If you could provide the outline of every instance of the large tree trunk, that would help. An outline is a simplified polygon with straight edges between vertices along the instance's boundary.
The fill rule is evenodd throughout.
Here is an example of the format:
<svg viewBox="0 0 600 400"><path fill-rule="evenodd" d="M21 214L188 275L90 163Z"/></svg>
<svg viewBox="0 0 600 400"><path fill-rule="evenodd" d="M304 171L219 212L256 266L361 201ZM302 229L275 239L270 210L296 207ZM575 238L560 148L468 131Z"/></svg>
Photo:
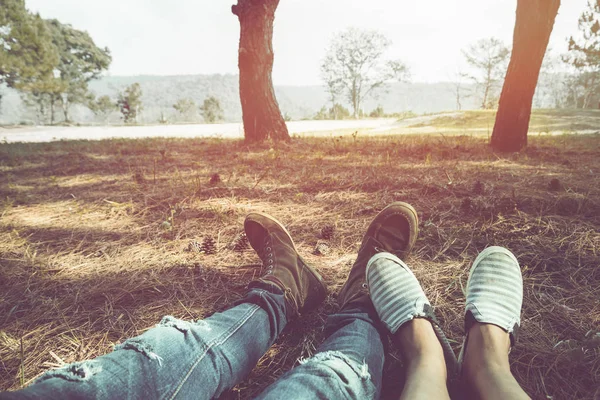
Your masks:
<svg viewBox="0 0 600 400"><path fill-rule="evenodd" d="M527 136L533 99L542 63L560 4L560 0L518 0L511 58L501 95L495 124L491 140L492 147L500 151L519 151L527 145Z"/></svg>
<svg viewBox="0 0 600 400"><path fill-rule="evenodd" d="M272 84L272 71L274 58L272 44L274 14L280 0L238 0L238 4L232 6L232 13L238 16L240 23L239 59L240 81L240 91L245 137L247 142L258 142L270 138L276 140L290 140L288 130L277 103Z"/></svg>

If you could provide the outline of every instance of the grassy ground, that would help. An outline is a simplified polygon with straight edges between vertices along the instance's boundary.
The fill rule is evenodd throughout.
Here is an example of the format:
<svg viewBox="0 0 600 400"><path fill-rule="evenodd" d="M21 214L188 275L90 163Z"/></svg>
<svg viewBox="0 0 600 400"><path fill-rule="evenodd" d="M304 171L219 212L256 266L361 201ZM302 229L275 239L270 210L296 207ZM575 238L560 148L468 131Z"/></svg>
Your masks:
<svg viewBox="0 0 600 400"><path fill-rule="evenodd" d="M542 134L555 132L576 133L583 131L598 131L600 127L600 110L545 109L537 109L532 112L530 124L530 134L540 133ZM458 129L464 132L465 130L482 131L487 131L492 132L496 114L496 110L471 110L447 115L443 115L425 123L415 124L410 127L414 128L425 127L431 127L442 130L445 129L453 130Z"/></svg>
<svg viewBox="0 0 600 400"><path fill-rule="evenodd" d="M364 231L377 211L394 200L410 201L419 211L421 234L409 263L422 283L457 351L462 340L463 292L470 264L479 251L491 244L508 246L521 261L525 282L525 299L521 340L511 355L515 375L532 396L542 399L598 398L600 381L600 301L600 136L534 137L526 151L515 155L494 154L482 139L472 137L408 136L358 138L301 138L281 147L246 147L241 141L164 139L61 142L45 144L0 144L0 390L17 390L51 367L108 353L116 343L144 331L168 314L187 319L203 318L242 297L246 283L260 275L259 260L252 251L234 252L228 246L241 231L245 213L256 210L273 214L288 226L302 254L322 272L332 295L319 310L291 324L246 380L227 395L231 398L250 398L295 364L297 358L310 356L323 339L321 329L327 314L336 309L335 294L343 284ZM393 351L386 359L386 397L398 391L402 381L400 355ZM218 253L210 255L186 251L191 240L201 241L208 235L216 240ZM326 255L311 254L325 225L337 227Z"/></svg>

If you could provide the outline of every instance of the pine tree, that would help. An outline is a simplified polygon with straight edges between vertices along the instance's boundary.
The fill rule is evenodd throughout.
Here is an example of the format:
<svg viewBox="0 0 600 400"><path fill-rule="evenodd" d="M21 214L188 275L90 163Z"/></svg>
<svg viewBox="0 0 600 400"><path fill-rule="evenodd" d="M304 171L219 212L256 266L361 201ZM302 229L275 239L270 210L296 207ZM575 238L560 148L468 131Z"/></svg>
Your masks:
<svg viewBox="0 0 600 400"><path fill-rule="evenodd" d="M2 0L0 7L0 31L0 84L4 83L9 87L32 94L36 105L43 104L38 109L38 113L45 111L50 107L50 96L38 94L49 88L56 89L53 72L59 61L59 54L52 42L50 33L43 19L38 15L29 13L23 0Z"/></svg>
<svg viewBox="0 0 600 400"><path fill-rule="evenodd" d="M591 107L594 96L598 96L600 81L600 2L596 1L592 1L587 3L587 8L580 17L578 25L580 33L579 37L570 36L568 46L569 53L564 56L563 60L574 67L580 73L577 79L579 86L583 87L584 91L584 95L579 99L575 99L578 106L585 108Z"/></svg>

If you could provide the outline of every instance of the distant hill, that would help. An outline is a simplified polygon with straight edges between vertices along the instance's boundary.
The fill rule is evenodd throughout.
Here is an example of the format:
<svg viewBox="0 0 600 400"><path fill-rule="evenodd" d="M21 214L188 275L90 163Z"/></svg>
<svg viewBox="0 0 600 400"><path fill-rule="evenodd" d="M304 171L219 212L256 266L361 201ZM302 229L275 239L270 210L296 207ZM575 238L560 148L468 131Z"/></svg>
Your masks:
<svg viewBox="0 0 600 400"><path fill-rule="evenodd" d="M163 76L109 76L90 83L90 88L97 96L108 95L116 100L118 92L128 85L138 81L142 88L144 109L141 116L141 123L156 123L163 115L171 122L183 122L171 106L180 98L192 98L199 106L207 96L215 96L220 100L226 121L234 122L241 121L241 107L239 97L238 75L209 75ZM363 105L363 111L369 112L381 105L386 113L409 111L417 113L429 113L456 109L456 103L453 83L441 82L439 83L391 83L386 91L380 91L378 98L368 98ZM323 86L276 86L275 91L282 113L292 119L312 118L319 109L328 104L328 96ZM34 113L26 108L15 91L3 88L4 95L0 111L0 123L19 123L35 120ZM72 112L73 121L84 123L92 123L99 122L87 108L80 106L74 106ZM474 97L461 99L463 109L476 108L477 103ZM116 111L110 118L111 124L120 122L119 115ZM195 121L201 121L201 116L190 117ZM60 113L56 113L60 121Z"/></svg>

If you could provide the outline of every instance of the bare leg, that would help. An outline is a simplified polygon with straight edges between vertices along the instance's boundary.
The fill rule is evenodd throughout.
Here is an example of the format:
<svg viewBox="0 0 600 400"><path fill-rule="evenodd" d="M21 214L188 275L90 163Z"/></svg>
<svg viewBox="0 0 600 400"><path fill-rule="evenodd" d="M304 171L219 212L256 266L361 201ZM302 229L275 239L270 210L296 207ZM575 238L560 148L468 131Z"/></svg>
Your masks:
<svg viewBox="0 0 600 400"><path fill-rule="evenodd" d="M477 398L488 400L503 399L529 399L529 397L518 384L510 370L508 354L510 346L509 334L498 326L487 324L475 323L469 331L466 351L463 363L463 381Z"/></svg>
<svg viewBox="0 0 600 400"><path fill-rule="evenodd" d="M431 324L427 319L417 318L404 324L394 335L393 340L396 345L400 346L407 369L406 380L401 399L450 399L446 384L447 374L443 351L439 341L435 334Z"/></svg>

